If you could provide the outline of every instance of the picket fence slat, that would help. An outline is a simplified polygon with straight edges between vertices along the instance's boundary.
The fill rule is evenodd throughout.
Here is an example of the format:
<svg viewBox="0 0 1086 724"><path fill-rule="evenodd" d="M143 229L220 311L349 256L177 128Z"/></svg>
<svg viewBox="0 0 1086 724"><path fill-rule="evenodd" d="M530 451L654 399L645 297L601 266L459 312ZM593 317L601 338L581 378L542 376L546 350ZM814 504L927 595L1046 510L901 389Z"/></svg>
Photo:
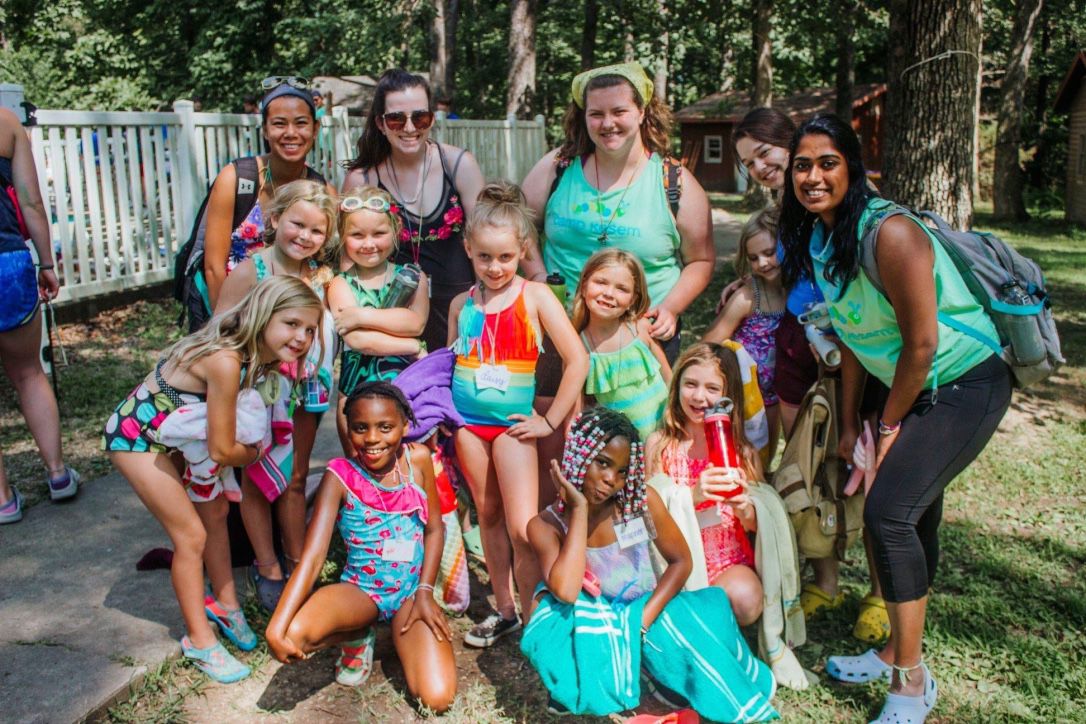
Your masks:
<svg viewBox="0 0 1086 724"><path fill-rule="evenodd" d="M191 102L178 100L172 113L92 112L40 109L30 135L42 198L48 205L61 289L56 301L62 303L164 281L171 277L174 253L187 237L200 203L223 166L236 158L264 153L260 115L195 113ZM436 140L471 150L488 179L505 178L519 182L545 151L544 124L539 116L534 121L444 119L440 114L432 134ZM365 118L348 116L339 106L322 118L317 141L308 159L337 189L345 177L344 163L353 158L365 126Z"/></svg>

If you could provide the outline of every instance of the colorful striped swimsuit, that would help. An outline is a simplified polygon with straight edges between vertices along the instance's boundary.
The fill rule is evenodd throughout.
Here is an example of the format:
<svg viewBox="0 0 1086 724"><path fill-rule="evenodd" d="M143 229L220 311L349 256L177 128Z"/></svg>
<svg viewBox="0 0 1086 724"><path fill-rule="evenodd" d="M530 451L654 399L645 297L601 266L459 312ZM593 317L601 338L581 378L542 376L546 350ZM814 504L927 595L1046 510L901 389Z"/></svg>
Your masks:
<svg viewBox="0 0 1086 724"><path fill-rule="evenodd" d="M540 349L541 335L529 319L524 297L524 281L514 303L497 313L487 314L475 300L475 288L471 292L458 318L458 336L452 347L457 356L452 383L452 396L455 407L465 420L468 428L489 439L516 422L508 417L513 414L531 415L535 391L535 372Z"/></svg>
<svg viewBox="0 0 1086 724"><path fill-rule="evenodd" d="M622 413L634 424L643 441L656 429L662 418L668 397L668 390L660 372L660 364L646 344L637 335L637 330L631 325L627 325L634 341L620 349L609 352L591 351L591 347L583 332L581 338L590 353L590 366L585 385L585 393L594 396L598 404L609 409Z"/></svg>

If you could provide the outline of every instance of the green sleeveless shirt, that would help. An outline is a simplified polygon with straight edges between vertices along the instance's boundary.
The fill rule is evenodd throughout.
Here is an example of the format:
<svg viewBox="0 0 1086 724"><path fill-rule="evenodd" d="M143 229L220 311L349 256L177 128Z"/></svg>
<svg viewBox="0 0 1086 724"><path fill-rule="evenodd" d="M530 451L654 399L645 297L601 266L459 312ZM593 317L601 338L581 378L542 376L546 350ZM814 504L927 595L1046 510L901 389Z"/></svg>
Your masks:
<svg viewBox="0 0 1086 724"><path fill-rule="evenodd" d="M680 238L666 195L663 183L663 160L653 152L639 175L627 189L620 188L599 194L585 179L580 159L575 159L562 175L558 186L548 200L545 210L543 257L547 271L560 271L572 292L589 257L601 248L614 247L628 251L640 260L645 270L652 306L660 304L678 281L681 269L678 253ZM606 242L601 242L598 237L606 231Z"/></svg>
<svg viewBox="0 0 1086 724"><path fill-rule="evenodd" d="M814 269L814 277L825 297L835 332L855 354L865 369L886 385L891 386L902 347L902 341L894 310L886 297L877 290L862 270L843 292L838 286L825 279L824 273L831 251L822 221L817 221L813 230L809 247ZM937 307L940 317L937 350L925 383L928 388L951 382L993 354L992 350L979 341L947 326L943 319L949 318L974 329L994 339L998 338L994 325L963 282L959 273L942 246L922 223L916 222L928 237L934 250L934 273ZM893 205L882 198L871 198L859 222L857 236L862 238L863 232L874 215Z"/></svg>

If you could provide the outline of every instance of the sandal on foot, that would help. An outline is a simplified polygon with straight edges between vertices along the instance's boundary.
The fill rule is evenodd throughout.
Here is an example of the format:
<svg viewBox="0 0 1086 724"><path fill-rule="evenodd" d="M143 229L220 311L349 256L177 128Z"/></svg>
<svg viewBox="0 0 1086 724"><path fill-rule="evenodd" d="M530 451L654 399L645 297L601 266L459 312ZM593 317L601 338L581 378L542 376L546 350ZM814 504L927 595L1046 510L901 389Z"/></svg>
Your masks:
<svg viewBox="0 0 1086 724"><path fill-rule="evenodd" d="M925 678L924 694L917 696L909 696L892 693L888 694L883 707L878 717L869 724L923 724L928 714L934 709L938 696L938 685L925 664L920 664L910 669L895 668L904 673L917 669L921 670Z"/></svg>
<svg viewBox="0 0 1086 724"><path fill-rule="evenodd" d="M5 524L15 523L21 520L23 516L23 506L24 500L20 493L14 488L11 488L12 496L10 500L0 507L0 525Z"/></svg>
<svg viewBox="0 0 1086 724"><path fill-rule="evenodd" d="M255 565L250 568L250 576L260 604L270 613L274 612L285 588L286 579L273 580L265 577L260 574L258 569Z"/></svg>
<svg viewBox="0 0 1086 724"><path fill-rule="evenodd" d="M874 649L869 649L862 654L855 656L830 656L824 669L830 677L841 682L859 684L882 679L889 683L893 667L881 660Z"/></svg>
<svg viewBox="0 0 1086 724"><path fill-rule="evenodd" d="M47 476L47 484L49 489L51 500L57 501L73 497L78 493L78 486L81 478L77 472L69 466L64 466L64 473L60 478L54 479Z"/></svg>
<svg viewBox="0 0 1086 724"><path fill-rule="evenodd" d="M853 629L853 636L857 639L870 643L881 643L890 637L890 624L884 600L876 596L868 595L862 599L857 619Z"/></svg>
<svg viewBox="0 0 1086 724"><path fill-rule="evenodd" d="M844 600L844 595L841 591L831 598L829 594L813 583L807 583L802 588L800 602L805 618L809 619L822 609L833 610L840 606Z"/></svg>
<svg viewBox="0 0 1086 724"><path fill-rule="evenodd" d="M205 613L208 619L217 625L225 636L242 651L249 651L255 648L258 642L256 634L250 628L241 609L227 609L212 596L206 596L205 601Z"/></svg>
<svg viewBox="0 0 1086 724"><path fill-rule="evenodd" d="M341 643L341 654L335 665L336 673L335 678L338 683L345 686L359 686L367 680L372 670L373 665L375 641L375 633L372 626L361 639Z"/></svg>
<svg viewBox="0 0 1086 724"><path fill-rule="evenodd" d="M198 649L193 646L187 635L181 641L183 655L194 663L197 667L214 680L220 683L234 683L249 676L251 672L250 668L236 659L217 641L214 646L204 649Z"/></svg>

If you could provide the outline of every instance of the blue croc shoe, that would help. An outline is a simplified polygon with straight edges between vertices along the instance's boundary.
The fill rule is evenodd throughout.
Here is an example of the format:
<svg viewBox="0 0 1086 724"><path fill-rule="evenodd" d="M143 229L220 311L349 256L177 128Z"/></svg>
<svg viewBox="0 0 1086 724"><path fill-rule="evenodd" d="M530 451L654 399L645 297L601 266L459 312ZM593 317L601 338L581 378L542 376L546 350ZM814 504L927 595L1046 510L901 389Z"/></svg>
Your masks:
<svg viewBox="0 0 1086 724"><path fill-rule="evenodd" d="M862 654L854 656L831 656L827 661L825 669L829 676L839 682L855 684L861 684L882 679L889 683L893 667L881 660L874 649L869 649Z"/></svg>
<svg viewBox="0 0 1086 724"><path fill-rule="evenodd" d="M250 668L236 659L217 641L214 646L204 649L198 649L193 646L187 635L181 641L183 655L194 663L197 667L214 680L220 683L233 683L241 680L249 676L251 672Z"/></svg>
<svg viewBox="0 0 1086 724"><path fill-rule="evenodd" d="M223 634L236 646L243 651L249 651L255 648L258 642L256 635L249 626L241 609L227 609L211 596L206 596L205 601L205 612L208 619L218 625Z"/></svg>
<svg viewBox="0 0 1086 724"><path fill-rule="evenodd" d="M907 668L895 667L907 683L909 672L919 669L924 677L924 690L921 696L909 696L892 693L888 694L878 717L869 724L923 724L928 714L934 709L938 696L938 686L927 666L922 663L915 667Z"/></svg>

